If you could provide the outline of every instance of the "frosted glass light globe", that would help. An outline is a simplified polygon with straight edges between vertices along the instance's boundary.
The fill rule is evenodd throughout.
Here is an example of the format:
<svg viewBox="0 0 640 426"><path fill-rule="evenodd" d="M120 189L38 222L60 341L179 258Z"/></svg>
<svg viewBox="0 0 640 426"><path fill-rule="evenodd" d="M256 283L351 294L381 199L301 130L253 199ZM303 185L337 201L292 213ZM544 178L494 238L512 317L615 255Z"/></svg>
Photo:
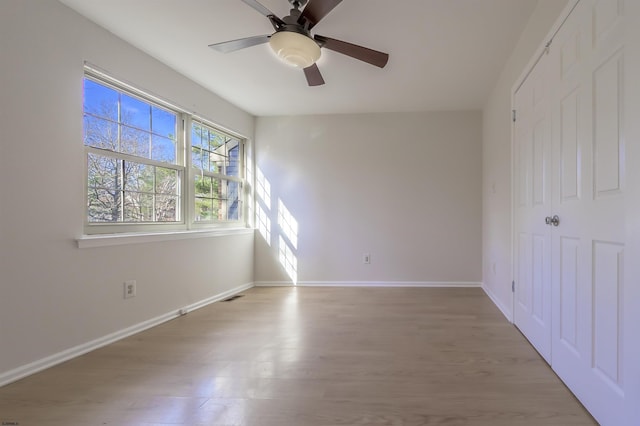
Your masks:
<svg viewBox="0 0 640 426"><path fill-rule="evenodd" d="M304 35L295 32L285 31L281 31L272 35L269 42L272 49L281 60L290 65L300 68L306 68L314 64L320 57L321 54L319 45L312 39Z"/></svg>

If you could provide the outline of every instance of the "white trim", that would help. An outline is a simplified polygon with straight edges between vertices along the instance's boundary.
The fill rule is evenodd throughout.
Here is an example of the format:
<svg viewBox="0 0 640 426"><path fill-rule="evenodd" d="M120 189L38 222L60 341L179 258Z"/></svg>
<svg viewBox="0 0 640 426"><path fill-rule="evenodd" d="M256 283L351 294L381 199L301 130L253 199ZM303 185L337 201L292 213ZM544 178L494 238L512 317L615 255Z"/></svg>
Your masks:
<svg viewBox="0 0 640 426"><path fill-rule="evenodd" d="M510 323L513 323L513 313L507 309L506 305L503 304L495 295L488 286L483 283L481 286L485 293L496 306L502 313Z"/></svg>
<svg viewBox="0 0 640 426"><path fill-rule="evenodd" d="M424 287L428 288L457 287L461 288L474 287L481 287L482 283L478 282L430 282L408 281L300 281L295 284L290 281L258 281L253 284L257 287L275 287L282 286L291 287L295 286L300 287Z"/></svg>
<svg viewBox="0 0 640 426"><path fill-rule="evenodd" d="M181 240L188 239L217 237L237 235L254 234L254 228L219 228L216 229L180 231L149 233L132 233L110 234L103 234L83 235L75 239L79 248L90 248L131 244Z"/></svg>
<svg viewBox="0 0 640 426"><path fill-rule="evenodd" d="M184 307L177 312L181 313L181 314L190 312L198 309L215 302L225 299L243 291L247 290L254 287L254 283L247 283L249 284L242 285L226 291Z"/></svg>
<svg viewBox="0 0 640 426"><path fill-rule="evenodd" d="M0 374L0 387L59 364L140 332L148 329L210 304L227 298L233 295L253 287L253 282L236 287L232 289L184 307L164 314L129 327L68 349Z"/></svg>
<svg viewBox="0 0 640 426"><path fill-rule="evenodd" d="M557 33L581 0L570 0L567 4L556 20L540 46L538 48L516 81L512 88L512 94L515 94L522 85L531 72L547 49L551 46Z"/></svg>

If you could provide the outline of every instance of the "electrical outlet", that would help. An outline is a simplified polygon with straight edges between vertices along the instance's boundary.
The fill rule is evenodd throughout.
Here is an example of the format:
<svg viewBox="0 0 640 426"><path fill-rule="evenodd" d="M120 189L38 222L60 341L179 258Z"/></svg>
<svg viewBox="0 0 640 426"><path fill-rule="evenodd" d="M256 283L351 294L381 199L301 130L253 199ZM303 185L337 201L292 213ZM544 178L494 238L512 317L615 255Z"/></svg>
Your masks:
<svg viewBox="0 0 640 426"><path fill-rule="evenodd" d="M136 296L136 281L134 280L124 281L124 297L125 299L132 298Z"/></svg>
<svg viewBox="0 0 640 426"><path fill-rule="evenodd" d="M363 263L366 264L370 264L371 262L371 257L369 253L364 253L362 257Z"/></svg>

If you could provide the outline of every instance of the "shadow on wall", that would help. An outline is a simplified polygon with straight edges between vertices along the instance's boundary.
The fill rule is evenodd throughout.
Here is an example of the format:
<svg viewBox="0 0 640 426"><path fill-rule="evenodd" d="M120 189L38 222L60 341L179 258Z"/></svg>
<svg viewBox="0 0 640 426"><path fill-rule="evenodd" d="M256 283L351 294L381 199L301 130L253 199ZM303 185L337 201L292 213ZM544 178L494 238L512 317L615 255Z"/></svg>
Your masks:
<svg viewBox="0 0 640 426"><path fill-rule="evenodd" d="M269 181L264 175L260 168L256 168L256 184L255 192L256 196L255 205L255 219L256 227L265 243L269 246L269 252L275 255L277 250L277 258L281 266L294 285L297 285L298 275L298 264L297 260L298 238L298 222L280 198L278 198L276 207L278 220L276 234L273 236L271 219L272 214L271 186ZM275 238L277 234L277 246L273 246L272 238Z"/></svg>

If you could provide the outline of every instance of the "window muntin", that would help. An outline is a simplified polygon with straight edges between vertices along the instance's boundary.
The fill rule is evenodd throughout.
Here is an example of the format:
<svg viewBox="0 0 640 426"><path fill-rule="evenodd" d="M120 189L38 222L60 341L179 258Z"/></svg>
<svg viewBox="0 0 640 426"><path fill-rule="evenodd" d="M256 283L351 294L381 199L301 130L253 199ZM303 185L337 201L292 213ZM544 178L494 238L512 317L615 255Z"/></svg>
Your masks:
<svg viewBox="0 0 640 426"><path fill-rule="evenodd" d="M243 219L242 209L244 169L242 140L203 122L192 120L190 115L162 104L134 90L87 70L84 81L84 135L86 167L86 233L95 233L153 230L170 229L188 229L194 224L213 226L223 223L236 223ZM187 137L178 128L186 122L193 130ZM184 192L184 182L191 182L192 188ZM192 153L189 158L185 158L184 151Z"/></svg>

